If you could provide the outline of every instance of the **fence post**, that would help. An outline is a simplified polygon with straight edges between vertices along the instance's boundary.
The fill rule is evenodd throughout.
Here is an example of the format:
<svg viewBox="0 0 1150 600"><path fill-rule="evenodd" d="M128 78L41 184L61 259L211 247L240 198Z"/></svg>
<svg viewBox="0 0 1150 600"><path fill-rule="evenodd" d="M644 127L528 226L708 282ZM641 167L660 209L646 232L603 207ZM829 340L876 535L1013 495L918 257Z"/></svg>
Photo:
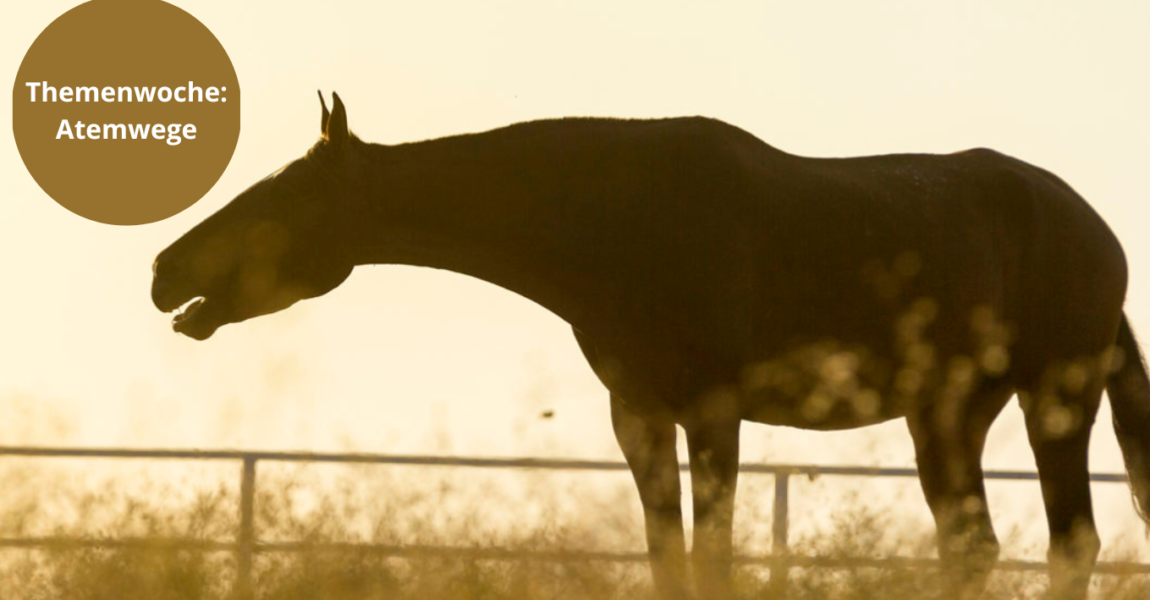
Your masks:
<svg viewBox="0 0 1150 600"><path fill-rule="evenodd" d="M789 504L788 500L790 471L780 470L775 473L774 505L772 527L772 548L773 560L770 576L770 587L775 597L783 597L786 592L789 567L788 531L789 523Z"/></svg>
<svg viewBox="0 0 1150 600"><path fill-rule="evenodd" d="M254 597L252 586L252 560L255 542L254 529L254 511L256 463L256 457L251 455L245 455L243 459L242 476L240 490L240 527L237 542L237 576L235 597L239 600L250 600Z"/></svg>

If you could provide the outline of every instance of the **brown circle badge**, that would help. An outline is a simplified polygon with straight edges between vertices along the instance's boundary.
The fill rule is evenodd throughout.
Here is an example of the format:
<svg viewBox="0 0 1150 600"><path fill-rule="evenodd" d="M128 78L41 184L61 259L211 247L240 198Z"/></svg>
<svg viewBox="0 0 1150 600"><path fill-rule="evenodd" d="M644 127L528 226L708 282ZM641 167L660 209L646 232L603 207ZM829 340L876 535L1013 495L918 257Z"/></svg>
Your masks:
<svg viewBox="0 0 1150 600"><path fill-rule="evenodd" d="M222 45L202 23L181 9L159 0L93 0L72 9L55 20L38 36L22 60L13 89L13 131L21 157L37 184L60 205L83 217L108 224L131 225L155 222L179 213L204 196L223 173L236 147L240 126L240 89L235 71Z"/></svg>

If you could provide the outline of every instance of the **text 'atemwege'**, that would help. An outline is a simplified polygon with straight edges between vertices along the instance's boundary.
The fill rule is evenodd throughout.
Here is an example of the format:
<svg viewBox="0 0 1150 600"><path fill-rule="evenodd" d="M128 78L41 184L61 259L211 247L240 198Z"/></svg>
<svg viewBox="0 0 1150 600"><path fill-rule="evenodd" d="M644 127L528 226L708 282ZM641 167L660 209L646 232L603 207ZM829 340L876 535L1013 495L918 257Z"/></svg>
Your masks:
<svg viewBox="0 0 1150 600"><path fill-rule="evenodd" d="M205 103L226 103L226 86L215 86L201 87L190 81L184 86L80 86L74 87L68 86L54 87L46 81L24 83L30 94L30 102L63 103ZM179 145L183 140L194 140L196 136L196 125L189 123L154 124L144 123L123 123L85 124L78 120L74 122L62 118L54 139L81 140L122 139L141 140L150 139L165 140L169 146Z"/></svg>

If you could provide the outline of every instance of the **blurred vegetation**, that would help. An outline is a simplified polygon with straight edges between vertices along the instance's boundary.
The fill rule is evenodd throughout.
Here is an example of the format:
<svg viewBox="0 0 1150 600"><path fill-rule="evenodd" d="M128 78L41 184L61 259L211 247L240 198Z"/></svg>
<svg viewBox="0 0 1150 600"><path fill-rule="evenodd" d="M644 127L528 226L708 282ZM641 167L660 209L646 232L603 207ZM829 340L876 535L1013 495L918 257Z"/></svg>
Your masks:
<svg viewBox="0 0 1150 600"><path fill-rule="evenodd" d="M256 508L257 535L263 543L303 542L297 551L267 551L257 554L253 571L255 597L262 600L414 600L655 599L644 563L577 560L527 560L462 558L429 552L397 557L361 549L331 548L332 544L373 542L378 544L502 548L560 553L586 551L620 552L642 548L642 529L632 491L625 483L607 495L592 493L577 479L543 477L512 503L500 473L485 485L456 481L442 471L399 469L383 473L351 467L339 479L326 479L313 472L261 471ZM52 488L40 473L36 492L24 486L0 502L0 537L49 536L157 540L148 548L0 549L0 598L7 600L227 600L233 599L237 560L231 551L181 549L159 541L172 538L232 542L237 528L237 495L231 484L183 495L178 484L156 484L147 490L148 505L106 483L99 493L73 493L65 481ZM885 505L872 508L858 499L835 513L825 528L830 534L794 542L794 553L827 557L866 556L930 557L933 553L932 532L908 521ZM936 569L892 567L850 569L792 568L788 599L945 599ZM986 599L1040 598L1045 578L1041 573L995 573ZM1150 597L1150 577L1096 576L1094 599L1121 600ZM742 598L773 598L767 567L744 566L737 568L737 582ZM762 497L740 499L769 507ZM748 552L745 530L736 542ZM22 501L37 496L52 502ZM756 516L769 525L769 516Z"/></svg>

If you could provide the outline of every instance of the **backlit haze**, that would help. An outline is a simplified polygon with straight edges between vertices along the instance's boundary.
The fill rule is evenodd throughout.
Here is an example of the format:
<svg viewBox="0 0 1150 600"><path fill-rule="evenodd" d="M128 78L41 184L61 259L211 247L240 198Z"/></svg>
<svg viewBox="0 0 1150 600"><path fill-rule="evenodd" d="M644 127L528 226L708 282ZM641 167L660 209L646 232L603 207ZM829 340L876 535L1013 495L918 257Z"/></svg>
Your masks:
<svg viewBox="0 0 1150 600"><path fill-rule="evenodd" d="M1150 69L1150 4L1139 2L754 2L739 3L593 2L236 2L174 1L209 27L230 54L243 90L242 131L232 164L205 199L176 217L147 226L118 227L89 222L62 209L40 190L21 162L6 119L0 119L0 254L0 444L279 449L621 458L611 434L606 393L585 364L567 325L544 309L510 292L458 274L395 266L361 267L336 291L278 314L223 328L206 343L176 335L149 299L150 263L157 252L255 181L305 152L320 133L316 88L341 93L353 132L369 142L395 143L488 129L518 121L561 116L655 117L699 114L726 120L789 152L816 156L955 151L984 145L1052 170L1073 185L1109 223L1125 247L1131 271L1126 313L1150 343ZM902 420L854 432L814 433L748 424L743 429L744 461L912 466L913 450ZM39 31L75 2L46 0L8 5L0 25L1 80L13 81L22 56ZM1034 469L1016 402L1011 404L993 428L984 463L989 468ZM1037 484L992 484L991 502L1030 508L1001 515L1000 531L1023 523L1044 535ZM1095 487L1103 538L1137 528L1125 486ZM1095 471L1120 472L1122 465L1104 404L1090 457Z"/></svg>

